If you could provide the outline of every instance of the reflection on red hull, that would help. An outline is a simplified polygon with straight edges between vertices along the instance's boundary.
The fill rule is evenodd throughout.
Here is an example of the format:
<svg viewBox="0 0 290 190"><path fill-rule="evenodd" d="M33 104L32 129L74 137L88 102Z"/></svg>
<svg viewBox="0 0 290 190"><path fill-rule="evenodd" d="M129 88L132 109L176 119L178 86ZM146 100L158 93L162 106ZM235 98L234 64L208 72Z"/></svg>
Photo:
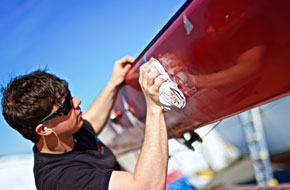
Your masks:
<svg viewBox="0 0 290 190"><path fill-rule="evenodd" d="M254 1L250 0L194 0L185 9L157 40L138 58L135 65L127 77L126 84L120 92L123 97L122 102L116 102L115 109L123 113L128 108L120 107L126 101L134 110L137 121L144 121L146 112L145 101L138 82L138 67L151 57L157 58L165 68L172 80L176 82L187 98L187 106L182 110L173 110L165 113L169 137L178 137L187 132L202 126L244 111L254 107L290 94L290 0L269 1L259 0ZM120 126L129 128L134 122L119 122Z"/></svg>

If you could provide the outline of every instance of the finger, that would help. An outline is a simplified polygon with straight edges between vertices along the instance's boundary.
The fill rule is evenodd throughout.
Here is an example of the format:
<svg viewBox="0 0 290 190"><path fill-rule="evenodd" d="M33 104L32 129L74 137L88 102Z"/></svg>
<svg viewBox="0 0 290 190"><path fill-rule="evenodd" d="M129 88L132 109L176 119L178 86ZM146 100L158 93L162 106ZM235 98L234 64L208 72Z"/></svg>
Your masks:
<svg viewBox="0 0 290 190"><path fill-rule="evenodd" d="M155 82L153 87L154 91L158 92L160 87L166 80L162 79L164 78L160 78L155 81L157 82Z"/></svg>
<svg viewBox="0 0 290 190"><path fill-rule="evenodd" d="M149 85L153 85L154 83L155 78L157 78L160 74L160 72L158 71L154 71L151 73L150 74L148 77L148 83Z"/></svg>
<svg viewBox="0 0 290 190"><path fill-rule="evenodd" d="M122 66L122 67L126 65L127 64L133 63L135 60L136 59L130 56L126 56L116 61L115 64L118 64Z"/></svg>
<svg viewBox="0 0 290 190"><path fill-rule="evenodd" d="M147 78L147 74L148 75L150 70L152 66L152 63L150 62L146 62L148 63L143 64L143 71L142 72L144 73L141 73L145 75L144 76L146 75Z"/></svg>
<svg viewBox="0 0 290 190"><path fill-rule="evenodd" d="M162 79L164 78L160 78L157 80L156 81L154 85L156 87L159 89L159 87L167 80Z"/></svg>
<svg viewBox="0 0 290 190"><path fill-rule="evenodd" d="M127 64L124 68L125 73L127 73L130 69L132 66L133 65Z"/></svg>
<svg viewBox="0 0 290 190"><path fill-rule="evenodd" d="M144 70L144 68L149 67L151 68L151 62L150 61L143 64L139 67L140 72L141 74L141 69Z"/></svg>
<svg viewBox="0 0 290 190"><path fill-rule="evenodd" d="M144 79L148 79L149 77L149 75L152 65L151 63L146 63L146 65L144 67L143 73L143 77Z"/></svg>
<svg viewBox="0 0 290 190"><path fill-rule="evenodd" d="M141 74L141 79L142 83L141 81L141 86L146 87L147 85L147 80L146 80L148 76L148 71L149 73L148 67L147 69L144 65L144 67Z"/></svg>
<svg viewBox="0 0 290 190"><path fill-rule="evenodd" d="M152 63L150 62L146 62L148 63L145 63L139 67L139 82L141 86L142 82L143 81L144 81L143 79L147 78L147 76L152 66Z"/></svg>
<svg viewBox="0 0 290 190"><path fill-rule="evenodd" d="M146 63L144 64L142 64L139 68L139 81L140 85L141 85L144 78L144 73L145 71L144 70L148 64Z"/></svg>

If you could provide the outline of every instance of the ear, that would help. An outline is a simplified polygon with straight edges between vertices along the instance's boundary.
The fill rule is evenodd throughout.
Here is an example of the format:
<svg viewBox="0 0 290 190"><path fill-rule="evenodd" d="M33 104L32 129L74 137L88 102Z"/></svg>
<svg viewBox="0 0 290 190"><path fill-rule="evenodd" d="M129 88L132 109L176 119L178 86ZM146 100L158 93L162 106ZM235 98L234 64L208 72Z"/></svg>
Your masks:
<svg viewBox="0 0 290 190"><path fill-rule="evenodd" d="M45 125L44 124L40 124L35 128L35 131L38 135L43 136L47 136L51 134L53 132L50 130L45 129Z"/></svg>

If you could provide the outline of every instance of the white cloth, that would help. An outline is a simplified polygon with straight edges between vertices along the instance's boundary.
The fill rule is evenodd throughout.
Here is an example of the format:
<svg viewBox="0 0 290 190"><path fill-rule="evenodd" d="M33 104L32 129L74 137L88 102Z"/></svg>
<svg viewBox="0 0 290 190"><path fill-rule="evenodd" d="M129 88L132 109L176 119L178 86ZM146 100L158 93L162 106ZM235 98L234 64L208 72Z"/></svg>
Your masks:
<svg viewBox="0 0 290 190"><path fill-rule="evenodd" d="M152 67L149 73L149 74L156 70L160 72L160 74L155 80L155 81L159 79L160 78L164 79L165 81L161 86L159 89L159 99L163 109L167 110L171 110L171 108L175 107L181 109L185 107L186 103L186 99L183 94L178 88L176 83L171 80L168 75L165 71L163 67L160 63L159 61L152 57L148 62L152 62Z"/></svg>

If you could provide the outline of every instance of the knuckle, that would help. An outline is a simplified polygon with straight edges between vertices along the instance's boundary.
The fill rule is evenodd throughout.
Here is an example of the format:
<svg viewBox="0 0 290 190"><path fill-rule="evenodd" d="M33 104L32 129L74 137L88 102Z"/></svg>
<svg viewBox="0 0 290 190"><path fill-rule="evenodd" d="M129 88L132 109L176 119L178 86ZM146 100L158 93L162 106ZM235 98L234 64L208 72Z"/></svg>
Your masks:
<svg viewBox="0 0 290 190"><path fill-rule="evenodd" d="M144 66L144 71L148 73L150 69L150 67L146 66L145 68Z"/></svg>
<svg viewBox="0 0 290 190"><path fill-rule="evenodd" d="M155 94L153 88L150 88L148 91L150 95L154 95Z"/></svg>
<svg viewBox="0 0 290 190"><path fill-rule="evenodd" d="M153 87L155 91L158 91L160 87L160 85L156 83L155 83Z"/></svg>
<svg viewBox="0 0 290 190"><path fill-rule="evenodd" d="M154 75L150 75L147 77L151 80L154 80L155 78L155 76Z"/></svg>

